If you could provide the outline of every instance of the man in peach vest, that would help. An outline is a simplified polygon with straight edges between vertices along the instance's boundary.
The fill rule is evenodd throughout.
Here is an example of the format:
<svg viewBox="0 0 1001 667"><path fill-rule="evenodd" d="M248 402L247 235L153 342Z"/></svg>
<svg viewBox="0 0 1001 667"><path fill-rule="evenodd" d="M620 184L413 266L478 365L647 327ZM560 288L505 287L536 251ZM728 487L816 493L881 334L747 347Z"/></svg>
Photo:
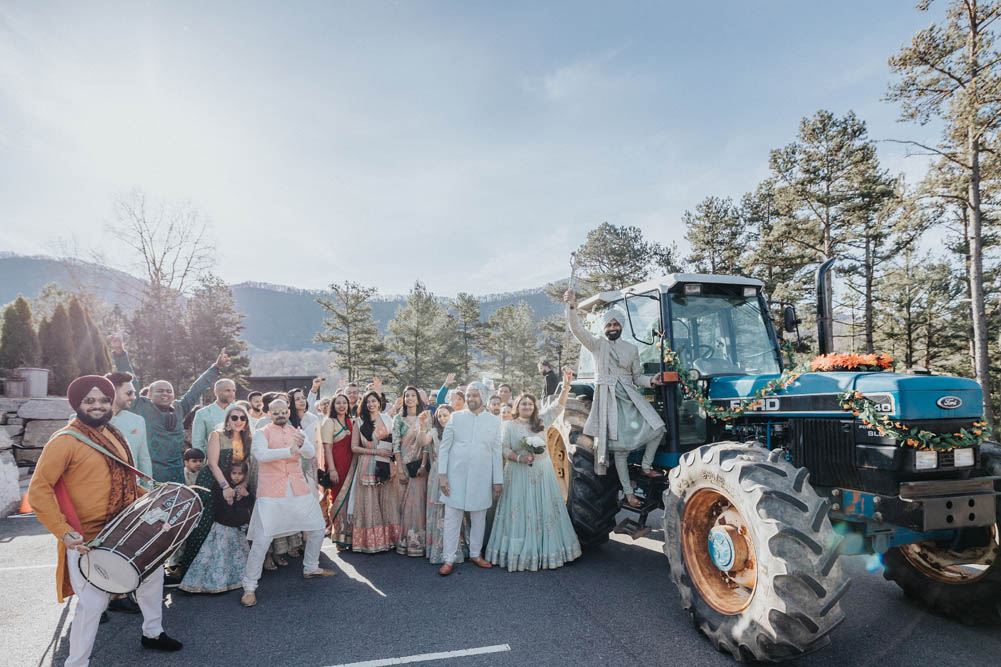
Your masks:
<svg viewBox="0 0 1001 667"><path fill-rule="evenodd" d="M305 531L307 536L303 565L304 578L328 577L336 573L331 570L319 567L319 557L324 534L325 522L316 496L307 482L302 470L301 459L314 457L315 449L311 435L289 425L289 405L282 399L275 399L269 406L271 422L253 434L252 454L259 464L257 497L248 531L248 538L252 543L243 578L244 593L240 604L248 608L256 604L256 590L268 547L274 538Z"/></svg>

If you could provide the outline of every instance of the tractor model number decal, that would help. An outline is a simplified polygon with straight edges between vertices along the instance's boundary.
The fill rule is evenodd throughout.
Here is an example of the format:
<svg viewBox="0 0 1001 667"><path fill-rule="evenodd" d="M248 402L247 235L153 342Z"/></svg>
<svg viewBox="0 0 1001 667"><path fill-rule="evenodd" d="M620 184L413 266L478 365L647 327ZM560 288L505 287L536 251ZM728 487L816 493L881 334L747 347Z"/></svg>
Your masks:
<svg viewBox="0 0 1001 667"><path fill-rule="evenodd" d="M765 398L755 403L751 404L750 409L753 411L759 411L772 412L781 410L781 403L779 398L775 397L768 398ZM738 409L742 401L739 399L731 399L729 403L730 410Z"/></svg>
<svg viewBox="0 0 1001 667"><path fill-rule="evenodd" d="M750 411L769 413L844 413L836 394L812 394L808 395L774 396L763 398L750 405ZM895 412L895 401L891 393L868 393L864 395L875 404L877 412L881 414L890 414ZM714 398L713 403L734 410L740 405L744 397L732 397L728 398Z"/></svg>

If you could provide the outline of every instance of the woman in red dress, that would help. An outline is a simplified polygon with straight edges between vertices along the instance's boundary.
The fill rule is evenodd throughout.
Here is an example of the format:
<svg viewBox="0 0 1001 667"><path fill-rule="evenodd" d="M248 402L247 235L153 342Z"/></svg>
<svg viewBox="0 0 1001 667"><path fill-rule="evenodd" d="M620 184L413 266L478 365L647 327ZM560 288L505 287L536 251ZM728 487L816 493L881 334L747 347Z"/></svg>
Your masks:
<svg viewBox="0 0 1001 667"><path fill-rule="evenodd" d="M352 432L355 427L349 413L350 407L348 398L343 394L338 394L333 399L329 408L328 416L323 422L320 430L324 453L324 461L332 486L329 491L331 520L331 540L337 544L339 549L351 549L351 527L347 520L348 505L351 483L354 477L354 456L351 449Z"/></svg>

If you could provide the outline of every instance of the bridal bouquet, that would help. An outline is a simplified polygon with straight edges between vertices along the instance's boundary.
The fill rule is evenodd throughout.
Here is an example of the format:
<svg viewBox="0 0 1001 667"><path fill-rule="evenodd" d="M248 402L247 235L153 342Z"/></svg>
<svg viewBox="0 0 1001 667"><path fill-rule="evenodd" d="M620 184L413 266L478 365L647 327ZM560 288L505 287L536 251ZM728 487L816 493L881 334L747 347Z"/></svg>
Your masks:
<svg viewBox="0 0 1001 667"><path fill-rule="evenodd" d="M533 436L522 438L520 445L527 451L536 455L544 453L546 450L546 445L544 440L538 435L533 435Z"/></svg>

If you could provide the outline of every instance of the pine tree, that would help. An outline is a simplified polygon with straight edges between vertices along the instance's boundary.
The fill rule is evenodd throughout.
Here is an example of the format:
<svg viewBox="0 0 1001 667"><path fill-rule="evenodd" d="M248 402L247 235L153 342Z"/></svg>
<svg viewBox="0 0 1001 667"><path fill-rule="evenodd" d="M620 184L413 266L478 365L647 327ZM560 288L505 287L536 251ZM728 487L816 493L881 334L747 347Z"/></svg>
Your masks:
<svg viewBox="0 0 1001 667"><path fill-rule="evenodd" d="M184 325L185 310L178 291L163 286L147 285L139 304L126 322L127 343L131 362L139 383L148 384L157 380L166 380L172 383L177 391L184 391L188 385L184 382L192 380L190 368L181 362L185 355L186 333Z"/></svg>
<svg viewBox="0 0 1001 667"><path fill-rule="evenodd" d="M588 233L585 242L577 249L577 266L579 283L578 292L582 294L608 290L620 289L649 278L654 273L675 271L675 248L645 240L640 229L636 227L618 226L604 222Z"/></svg>
<svg viewBox="0 0 1001 667"><path fill-rule="evenodd" d="M781 322L785 305L806 305L807 301L813 302L813 292L811 283L804 280L803 268L812 261L810 256L797 247L779 242L776 222L792 215L791 203L777 196L774 179L766 179L752 192L746 193L741 199L739 214L745 225L748 248L742 259L741 274L761 280L772 308L772 315L777 322ZM800 313L801 317L808 315L811 309L804 307ZM776 333L782 338L787 333L779 326Z"/></svg>
<svg viewBox="0 0 1001 667"><path fill-rule="evenodd" d="M860 205L859 176L876 158L874 145L868 139L865 123L850 112L840 119L828 111L820 110L812 117L801 120L797 140L770 153L770 166L776 182L776 196L780 201L780 208L790 213L775 221L769 242L787 245L805 254L811 261L820 262L834 257L838 254L851 230L852 212ZM833 329L828 322L826 348L833 350ZM833 290L829 281L826 301L832 304Z"/></svg>
<svg viewBox="0 0 1001 667"><path fill-rule="evenodd" d="M393 373L401 388L407 384L422 387L431 385L452 368L459 341L455 339L456 321L448 313L445 308L421 282L417 281L408 296L406 305L398 308L394 317L388 324L387 346L398 362L394 366Z"/></svg>
<svg viewBox="0 0 1001 667"><path fill-rule="evenodd" d="M551 362L554 371L566 366L576 368L579 360L580 344L569 332L565 317L561 315L554 315L540 321L537 326L540 336L540 356Z"/></svg>
<svg viewBox="0 0 1001 667"><path fill-rule="evenodd" d="M1001 11L1001 3L985 0L951 0L944 21L921 30L889 62L891 68L900 78L890 86L887 99L901 103L901 118L923 124L935 118L943 121L943 138L937 148L910 142L949 161L962 175L965 187L963 201L969 216L970 265L969 270L972 341L975 375L982 388L985 418L993 422L993 404L990 376L989 334L985 298L984 252L983 239L985 222L983 194L984 158L995 152L996 136L1001 124L1001 51L998 47L995 23ZM930 2L918 4L919 10L927 10Z"/></svg>
<svg viewBox="0 0 1001 667"><path fill-rule="evenodd" d="M470 293L459 292L453 305L455 312L454 316L457 328L459 347L459 358L455 369L463 379L471 379L475 361L478 355L486 326L481 320L480 301Z"/></svg>
<svg viewBox="0 0 1001 667"><path fill-rule="evenodd" d="M912 217L906 213L914 210L913 204L905 206L906 187L902 178L894 183L879 165L874 148L868 159L860 160L852 180L856 188L856 198L845 207L856 232L846 238L845 246L853 263L849 270L859 275L861 281L864 313L863 326L864 352L874 353L876 281L883 264L913 242L924 229L910 223L924 221L921 217Z"/></svg>
<svg viewBox="0 0 1001 667"><path fill-rule="evenodd" d="M109 373L113 368L113 364L105 336L101 332L89 313L86 313L86 317L90 336L95 348L95 358L94 363L95 373L101 375Z"/></svg>
<svg viewBox="0 0 1001 667"><path fill-rule="evenodd" d="M186 369L186 379L194 380L215 362L220 350L225 349L231 360L224 370L227 378L241 383L250 373L250 360L247 354L247 344L242 338L244 314L238 312L230 287L217 276L207 273L199 277L185 306L185 317L184 322L186 343L182 348L183 362Z"/></svg>
<svg viewBox="0 0 1001 667"><path fill-rule="evenodd" d="M495 311L488 319L488 332L484 346L484 352L491 360L490 368L497 373L503 382L507 382L519 390L534 390L534 384L537 379L537 350L534 320L534 313L525 301L521 301L517 304L508 304Z"/></svg>
<svg viewBox="0 0 1001 667"><path fill-rule="evenodd" d="M377 290L352 281L345 280L343 284L330 284L331 296L327 298L318 298L317 302L323 307L328 316L324 321L324 330L315 336L315 341L329 344L329 351L334 355L334 364L352 381L360 379L361 370L379 370L372 367L380 362L380 354L384 349L378 328L372 316L372 310L367 301L376 294Z"/></svg>
<svg viewBox="0 0 1001 667"><path fill-rule="evenodd" d="M42 365L50 370L48 393L55 395L65 395L69 384L80 375L76 360L69 318L64 304L57 304L50 318L42 322L39 331Z"/></svg>
<svg viewBox="0 0 1001 667"><path fill-rule="evenodd" d="M0 332L0 369L11 370L20 367L32 367L37 366L39 359L39 342L33 323L30 305L20 294L15 301L7 305L4 310L2 328Z"/></svg>
<svg viewBox="0 0 1001 667"><path fill-rule="evenodd" d="M697 272L715 274L739 274L742 265L741 258L746 249L747 237L746 222L739 214L731 199L711 196L706 198L696 206L695 212L685 211L683 221L686 227L685 237L692 249L687 260Z"/></svg>
<svg viewBox="0 0 1001 667"><path fill-rule="evenodd" d="M929 258L919 256L913 247L907 247L885 276L883 291L886 308L881 329L882 338L891 344L889 353L902 361L905 369L915 365L925 309L924 305L926 290L921 281L919 265Z"/></svg>
<svg viewBox="0 0 1001 667"><path fill-rule="evenodd" d="M50 319L56 308L59 304L64 304L68 303L73 294L64 289L54 282L46 283L40 290L38 294L32 301L32 311L36 327L40 327L43 320Z"/></svg>
<svg viewBox="0 0 1001 667"><path fill-rule="evenodd" d="M68 313L72 330L72 339L74 343L77 365L81 375L90 375L96 373L95 360L95 349L86 315L77 298L73 295L68 306Z"/></svg>

